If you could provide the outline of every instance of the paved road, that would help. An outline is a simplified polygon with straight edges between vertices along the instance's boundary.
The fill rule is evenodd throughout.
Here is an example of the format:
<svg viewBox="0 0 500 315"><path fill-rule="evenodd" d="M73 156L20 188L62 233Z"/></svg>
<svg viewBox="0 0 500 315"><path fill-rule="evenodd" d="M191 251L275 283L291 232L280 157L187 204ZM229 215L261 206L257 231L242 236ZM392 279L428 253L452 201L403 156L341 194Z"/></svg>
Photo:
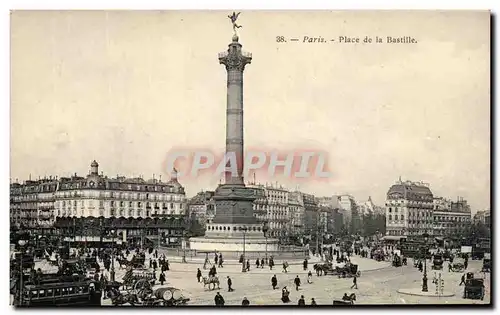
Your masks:
<svg viewBox="0 0 500 315"><path fill-rule="evenodd" d="M484 304L490 301L490 279L488 274L477 273L483 262L471 260L468 271L476 272L476 277L486 277L486 292L484 301L466 299L462 299L463 286L459 287L461 274L446 271L442 272L442 278L445 282L445 291L452 291L456 295L452 297L428 297L405 295L396 292L400 288L416 288L421 287L422 274L410 263L406 266L398 268L392 267L369 271L364 271L363 266L368 261L359 261L361 276L358 280L358 289L350 289L353 279L341 279L331 275L319 277L314 275L312 284L307 284L306 276L301 266L290 266L289 273L283 273L280 267L272 271L268 268L262 269L253 269L247 273L242 273L238 266L230 265L218 269L218 275L221 282L220 290L208 290L198 283L196 277L196 269L202 265L175 263L171 263L171 270L167 272L167 283L163 286L173 286L181 289L186 296L191 298L190 305L214 305L215 292L220 291L224 298L227 305L240 305L244 296L248 298L252 305L282 304L281 299L281 290L273 290L270 283L271 275L276 274L280 288L286 285L290 291L291 304L296 304L301 295L305 295L307 305L314 296L317 303L331 305L334 299L341 299L344 293L357 293L357 304ZM432 281L434 271L429 270L428 275L429 280L428 284L430 292L435 292L436 288ZM293 280L298 274L301 279L302 285L299 291L294 290ZM234 292L227 292L226 276L232 277ZM124 274L124 270L117 270L117 281ZM202 271L205 276L207 271Z"/></svg>

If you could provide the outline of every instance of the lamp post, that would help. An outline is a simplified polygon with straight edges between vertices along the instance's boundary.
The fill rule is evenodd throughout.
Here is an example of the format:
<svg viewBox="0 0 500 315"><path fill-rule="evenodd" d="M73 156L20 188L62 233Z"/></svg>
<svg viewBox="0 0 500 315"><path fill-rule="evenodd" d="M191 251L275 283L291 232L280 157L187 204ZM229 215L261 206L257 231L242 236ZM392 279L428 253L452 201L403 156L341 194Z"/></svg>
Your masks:
<svg viewBox="0 0 500 315"><path fill-rule="evenodd" d="M115 280L115 271L114 266L115 254L114 250L115 232L117 232L113 229L111 230L112 236L112 249L111 264L110 279L113 283Z"/></svg>
<svg viewBox="0 0 500 315"><path fill-rule="evenodd" d="M429 235L426 233L423 234L424 240L424 245L423 249L424 253L424 272L422 280L422 292L428 292L427 277L426 263L427 257L427 250L428 252L427 244Z"/></svg>
<svg viewBox="0 0 500 315"><path fill-rule="evenodd" d="M22 306L23 302L23 285L24 287L23 280L23 261L25 250L24 246L28 243L26 241L21 239L21 240L18 241L18 244L21 250L20 253L20 260L19 264L20 268L20 273L19 292L19 296L18 305L21 306Z"/></svg>
<svg viewBox="0 0 500 315"><path fill-rule="evenodd" d="M267 246L267 237L268 227L267 222L264 222L263 228L263 232L265 237L265 263L268 264L268 254L267 249L268 251Z"/></svg>
<svg viewBox="0 0 500 315"><path fill-rule="evenodd" d="M243 234L243 253L242 268L242 272L246 272L245 263L246 265L245 254L245 249L246 235L247 227L240 227L239 229Z"/></svg>

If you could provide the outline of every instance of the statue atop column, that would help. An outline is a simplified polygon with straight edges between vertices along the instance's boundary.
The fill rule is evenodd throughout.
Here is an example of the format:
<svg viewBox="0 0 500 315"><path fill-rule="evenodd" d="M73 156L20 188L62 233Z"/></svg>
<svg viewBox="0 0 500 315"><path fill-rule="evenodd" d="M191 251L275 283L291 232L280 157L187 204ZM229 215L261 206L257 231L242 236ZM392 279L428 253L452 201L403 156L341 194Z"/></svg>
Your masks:
<svg viewBox="0 0 500 315"><path fill-rule="evenodd" d="M243 26L237 24L236 22L241 12L235 13L237 12L233 12L232 15L228 15L228 17L231 21L233 26L234 35L237 36L237 34L236 29L240 28Z"/></svg>

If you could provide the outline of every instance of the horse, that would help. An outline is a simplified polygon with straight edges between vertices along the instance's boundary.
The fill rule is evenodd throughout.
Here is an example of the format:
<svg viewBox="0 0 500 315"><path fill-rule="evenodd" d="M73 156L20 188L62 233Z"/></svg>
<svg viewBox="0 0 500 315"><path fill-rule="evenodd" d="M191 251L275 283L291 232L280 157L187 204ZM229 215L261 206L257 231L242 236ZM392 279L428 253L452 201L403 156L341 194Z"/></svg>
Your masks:
<svg viewBox="0 0 500 315"><path fill-rule="evenodd" d="M352 302L356 301L356 297L355 293L350 293L352 294L348 295L348 297L346 293L342 299L344 301Z"/></svg>
<svg viewBox="0 0 500 315"><path fill-rule="evenodd" d="M203 279L204 288L208 285L210 291L210 284L213 284L213 290L215 289L215 285L217 284L217 288L220 289L220 283L218 277L214 276L207 278L206 275Z"/></svg>
<svg viewBox="0 0 500 315"><path fill-rule="evenodd" d="M315 264L314 263L313 268L318 276L320 276L324 274L325 274L325 276L330 268L331 267L327 264Z"/></svg>
<svg viewBox="0 0 500 315"><path fill-rule="evenodd" d="M119 264L121 269L127 268L127 267L132 264L126 259L117 259L117 260Z"/></svg>

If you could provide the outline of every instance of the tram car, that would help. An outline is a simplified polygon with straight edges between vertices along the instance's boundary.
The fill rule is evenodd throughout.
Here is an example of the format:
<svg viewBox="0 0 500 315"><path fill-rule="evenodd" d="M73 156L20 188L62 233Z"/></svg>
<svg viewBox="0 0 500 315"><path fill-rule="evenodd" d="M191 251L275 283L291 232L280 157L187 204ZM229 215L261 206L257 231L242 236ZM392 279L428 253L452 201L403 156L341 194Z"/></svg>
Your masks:
<svg viewBox="0 0 500 315"><path fill-rule="evenodd" d="M17 306L90 306L101 306L101 289L99 283L91 280L86 280L86 281L40 284L41 285L30 284L23 286L21 293L21 299L17 298L13 303Z"/></svg>

